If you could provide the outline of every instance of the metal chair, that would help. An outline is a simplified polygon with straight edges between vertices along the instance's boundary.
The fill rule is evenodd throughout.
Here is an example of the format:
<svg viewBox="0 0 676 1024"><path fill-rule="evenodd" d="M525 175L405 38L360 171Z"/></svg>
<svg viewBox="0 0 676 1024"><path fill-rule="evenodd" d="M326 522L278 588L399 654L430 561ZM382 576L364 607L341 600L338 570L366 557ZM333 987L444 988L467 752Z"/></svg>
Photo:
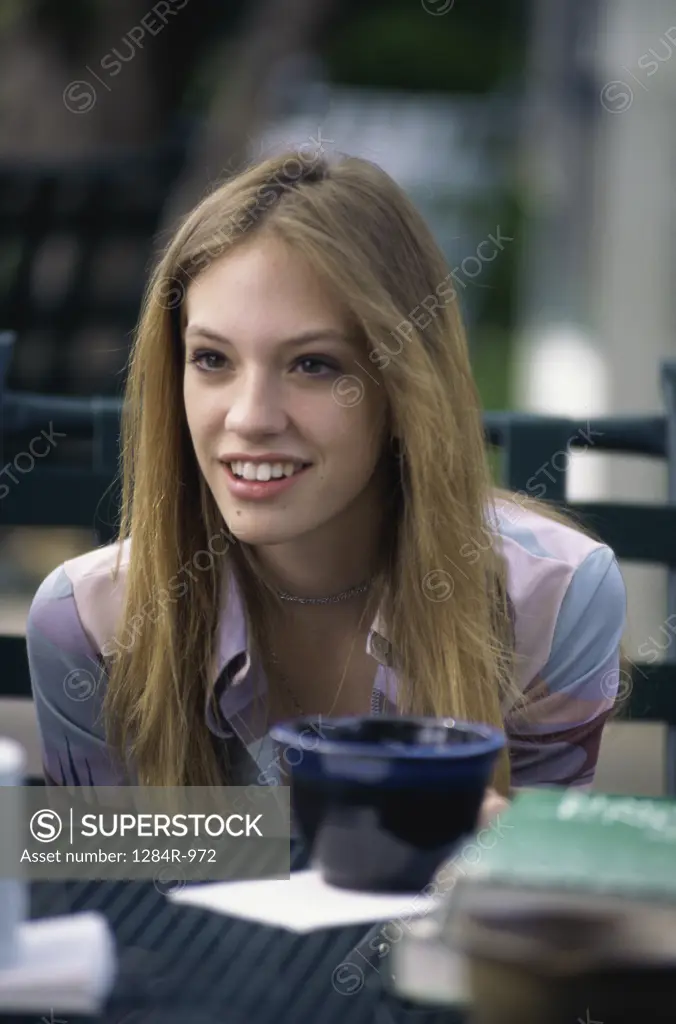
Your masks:
<svg viewBox="0 0 676 1024"><path fill-rule="evenodd" d="M0 413L1 417L0 526L80 527L92 530L92 546L109 542L115 537L119 500L117 478L121 402L116 399L95 397L90 399L66 398L8 391L4 387L16 336L11 332L0 333ZM3 670L0 679L0 697L31 697L25 640L22 636L0 635L0 657ZM89 443L90 457L79 462L59 465L50 457L40 458L45 443L38 449L32 442L45 437L44 432L64 436L71 442L78 440Z"/></svg>

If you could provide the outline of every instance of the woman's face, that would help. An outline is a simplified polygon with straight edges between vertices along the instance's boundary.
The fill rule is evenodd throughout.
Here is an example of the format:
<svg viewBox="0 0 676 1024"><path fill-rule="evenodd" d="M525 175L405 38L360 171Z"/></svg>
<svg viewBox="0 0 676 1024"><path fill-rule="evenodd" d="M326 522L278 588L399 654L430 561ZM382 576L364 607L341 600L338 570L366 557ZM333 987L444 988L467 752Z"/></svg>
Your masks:
<svg viewBox="0 0 676 1024"><path fill-rule="evenodd" d="M327 527L331 531L359 519L359 505L372 509L377 481L375 470L384 444L386 399L382 384L362 367L369 364L358 341L351 334L342 306L303 259L273 236L242 244L202 273L189 287L186 298L184 400L188 424L198 463L228 528L237 539L255 546L293 541Z"/></svg>

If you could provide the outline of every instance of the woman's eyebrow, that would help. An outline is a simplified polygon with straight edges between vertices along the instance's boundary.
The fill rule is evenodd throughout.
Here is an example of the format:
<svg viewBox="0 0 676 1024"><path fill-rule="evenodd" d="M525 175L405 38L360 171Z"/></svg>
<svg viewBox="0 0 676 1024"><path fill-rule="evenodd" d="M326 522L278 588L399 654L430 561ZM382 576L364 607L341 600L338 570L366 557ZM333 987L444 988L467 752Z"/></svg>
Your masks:
<svg viewBox="0 0 676 1024"><path fill-rule="evenodd" d="M283 348L290 348L317 341L337 341L348 345L352 345L352 339L347 335L336 329L329 328L325 329L310 329L297 335L281 340L278 345ZM189 325L185 332L186 336L193 335L205 338L217 343L234 346L233 342L227 337L219 332L201 325Z"/></svg>

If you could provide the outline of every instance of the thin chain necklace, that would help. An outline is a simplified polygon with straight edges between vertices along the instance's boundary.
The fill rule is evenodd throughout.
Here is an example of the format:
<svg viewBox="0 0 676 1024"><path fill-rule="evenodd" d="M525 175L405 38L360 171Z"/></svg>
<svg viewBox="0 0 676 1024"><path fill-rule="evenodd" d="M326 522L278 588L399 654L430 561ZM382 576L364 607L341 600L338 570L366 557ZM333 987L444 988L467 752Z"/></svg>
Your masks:
<svg viewBox="0 0 676 1024"><path fill-rule="evenodd" d="M359 584L351 587L337 594L324 597L310 598L302 597L291 594L285 591L276 589L276 593L279 598L284 601L297 603L305 605L318 605L333 604L342 602L366 592L373 579L369 579Z"/></svg>

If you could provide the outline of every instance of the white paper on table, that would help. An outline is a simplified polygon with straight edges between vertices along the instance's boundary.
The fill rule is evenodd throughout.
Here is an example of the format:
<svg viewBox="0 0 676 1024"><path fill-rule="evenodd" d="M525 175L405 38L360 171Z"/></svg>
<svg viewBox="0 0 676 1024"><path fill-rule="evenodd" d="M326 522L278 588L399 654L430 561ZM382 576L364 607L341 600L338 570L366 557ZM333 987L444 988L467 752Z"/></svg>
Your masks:
<svg viewBox="0 0 676 1024"><path fill-rule="evenodd" d="M381 894L342 889L325 883L318 870L311 869L292 873L289 879L220 882L188 886L169 894L169 898L177 902L252 921L301 933L327 928L388 920L400 916L410 918L423 916L439 904L433 898L414 892L407 894Z"/></svg>
<svg viewBox="0 0 676 1024"><path fill-rule="evenodd" d="M112 987L117 969L114 939L104 916L95 911L23 922L19 925L14 960L6 965L0 964L0 1012L69 1014L98 1015Z"/></svg>

